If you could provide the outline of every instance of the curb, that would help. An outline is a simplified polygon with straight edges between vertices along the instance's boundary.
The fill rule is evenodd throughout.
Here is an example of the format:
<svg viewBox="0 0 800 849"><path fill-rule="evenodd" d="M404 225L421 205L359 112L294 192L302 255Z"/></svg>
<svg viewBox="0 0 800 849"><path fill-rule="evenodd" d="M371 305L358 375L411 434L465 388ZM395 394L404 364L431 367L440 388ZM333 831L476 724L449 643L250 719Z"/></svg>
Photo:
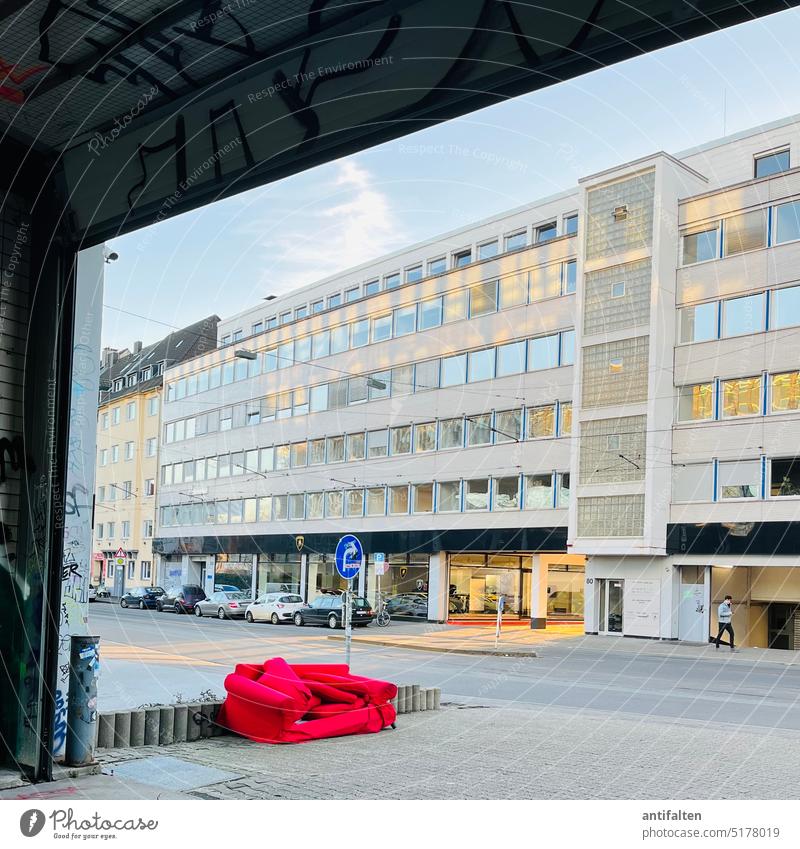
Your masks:
<svg viewBox="0 0 800 849"><path fill-rule="evenodd" d="M353 637L351 642L366 645L373 645L406 649L410 650L452 654L473 655L500 657L538 657L537 652L532 650L491 649L421 645L411 644L397 641L368 639ZM338 635L328 635L327 639L337 641L344 641L346 637Z"/></svg>

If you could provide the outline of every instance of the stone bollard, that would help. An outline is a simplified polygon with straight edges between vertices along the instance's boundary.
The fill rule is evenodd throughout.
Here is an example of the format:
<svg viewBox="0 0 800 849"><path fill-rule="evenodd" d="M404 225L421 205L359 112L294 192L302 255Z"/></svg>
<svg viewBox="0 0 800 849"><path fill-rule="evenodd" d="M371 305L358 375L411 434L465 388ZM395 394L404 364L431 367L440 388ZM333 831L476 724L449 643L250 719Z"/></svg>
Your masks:
<svg viewBox="0 0 800 849"><path fill-rule="evenodd" d="M433 706L433 710L440 710L441 688L434 688L433 691L434 695Z"/></svg>
<svg viewBox="0 0 800 849"><path fill-rule="evenodd" d="M98 731L98 739L97 744L98 748L110 749L114 747L115 721L116 714L113 712L101 712L99 716Z"/></svg>
<svg viewBox="0 0 800 849"><path fill-rule="evenodd" d="M426 711L427 707L427 688L420 688L419 695L419 711Z"/></svg>
<svg viewBox="0 0 800 849"><path fill-rule="evenodd" d="M196 715L201 713L201 703L191 703L187 705L188 714L187 719L187 730L186 741L193 742L200 738L201 734L201 721Z"/></svg>
<svg viewBox="0 0 800 849"><path fill-rule="evenodd" d="M165 706L160 708L158 736L158 744L162 746L172 744L174 740L174 729L176 708L172 706Z"/></svg>
<svg viewBox="0 0 800 849"><path fill-rule="evenodd" d="M130 743L131 747L140 747L144 745L145 741L145 711L142 709L130 711Z"/></svg>
<svg viewBox="0 0 800 849"><path fill-rule="evenodd" d="M144 729L144 745L149 746L159 745L160 714L161 707L150 707L145 710Z"/></svg>
<svg viewBox="0 0 800 849"><path fill-rule="evenodd" d="M420 685L416 684L411 685L411 708L410 708L412 712L420 712Z"/></svg>
<svg viewBox="0 0 800 849"><path fill-rule="evenodd" d="M392 705L395 710L396 713L399 713L398 704L398 696L396 696L390 700L390 704ZM399 692L399 687L398 689L398 694Z"/></svg>
<svg viewBox="0 0 800 849"><path fill-rule="evenodd" d="M402 685L399 689L398 699L399 705L399 713L406 714L410 709L410 687L407 685Z"/></svg>
<svg viewBox="0 0 800 849"><path fill-rule="evenodd" d="M201 711L202 721L200 727L200 736L205 738L213 736L213 732L214 728L212 724L212 719L215 714L213 702L206 702L201 705Z"/></svg>
<svg viewBox="0 0 800 849"><path fill-rule="evenodd" d="M173 738L174 742L185 742L188 738L188 709L186 705L176 705L174 709L174 725Z"/></svg>
<svg viewBox="0 0 800 849"><path fill-rule="evenodd" d="M221 736L226 733L224 728L216 724L222 705L222 701L216 701L211 703L213 708L212 713L212 719L214 723L212 730L212 736Z"/></svg>
<svg viewBox="0 0 800 849"><path fill-rule="evenodd" d="M426 710L435 710L434 703L434 688L428 688L425 692Z"/></svg>
<svg viewBox="0 0 800 849"><path fill-rule="evenodd" d="M125 748L130 746L131 715L129 711L124 711L115 713L114 748Z"/></svg>

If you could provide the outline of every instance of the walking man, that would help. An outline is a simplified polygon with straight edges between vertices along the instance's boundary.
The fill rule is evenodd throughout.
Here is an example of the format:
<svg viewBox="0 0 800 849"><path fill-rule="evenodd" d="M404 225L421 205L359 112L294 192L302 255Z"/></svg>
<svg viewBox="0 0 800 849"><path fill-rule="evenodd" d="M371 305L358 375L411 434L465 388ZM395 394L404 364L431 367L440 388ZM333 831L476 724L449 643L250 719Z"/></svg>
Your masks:
<svg viewBox="0 0 800 849"><path fill-rule="evenodd" d="M731 651L735 651L734 644L734 631L731 624L732 616L732 596L726 595L724 601L719 605L718 612L718 622L719 628L715 643L717 651L720 646L720 640L724 631L728 632L730 636L730 645Z"/></svg>

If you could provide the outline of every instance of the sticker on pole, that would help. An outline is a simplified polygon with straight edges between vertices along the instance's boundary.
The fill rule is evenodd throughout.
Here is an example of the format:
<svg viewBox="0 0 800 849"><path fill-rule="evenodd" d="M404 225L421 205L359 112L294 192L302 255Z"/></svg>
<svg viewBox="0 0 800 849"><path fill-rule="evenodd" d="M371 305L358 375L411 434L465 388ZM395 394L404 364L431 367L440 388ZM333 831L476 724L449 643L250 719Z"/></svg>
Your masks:
<svg viewBox="0 0 800 849"><path fill-rule="evenodd" d="M335 563L337 571L342 578L349 580L355 577L363 566L364 562L364 557L363 548L358 538L350 533L341 537L336 547L335 556Z"/></svg>

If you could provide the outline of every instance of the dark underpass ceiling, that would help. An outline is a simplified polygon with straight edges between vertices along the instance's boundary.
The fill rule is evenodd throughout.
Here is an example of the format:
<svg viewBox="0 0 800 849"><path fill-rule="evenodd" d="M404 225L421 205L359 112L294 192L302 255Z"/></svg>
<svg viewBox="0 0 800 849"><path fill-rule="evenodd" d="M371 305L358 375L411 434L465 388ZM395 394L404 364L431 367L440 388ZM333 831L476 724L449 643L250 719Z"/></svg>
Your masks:
<svg viewBox="0 0 800 849"><path fill-rule="evenodd" d="M0 116L4 137L39 151L54 162L55 186L69 212L67 219L72 237L87 244L161 220L168 216L496 102L680 41L798 4L793 2L711 0L692 3L646 0L630 4L609 0L528 3L499 0L272 0L219 0L212 2L133 0L11 0L0 5Z"/></svg>

